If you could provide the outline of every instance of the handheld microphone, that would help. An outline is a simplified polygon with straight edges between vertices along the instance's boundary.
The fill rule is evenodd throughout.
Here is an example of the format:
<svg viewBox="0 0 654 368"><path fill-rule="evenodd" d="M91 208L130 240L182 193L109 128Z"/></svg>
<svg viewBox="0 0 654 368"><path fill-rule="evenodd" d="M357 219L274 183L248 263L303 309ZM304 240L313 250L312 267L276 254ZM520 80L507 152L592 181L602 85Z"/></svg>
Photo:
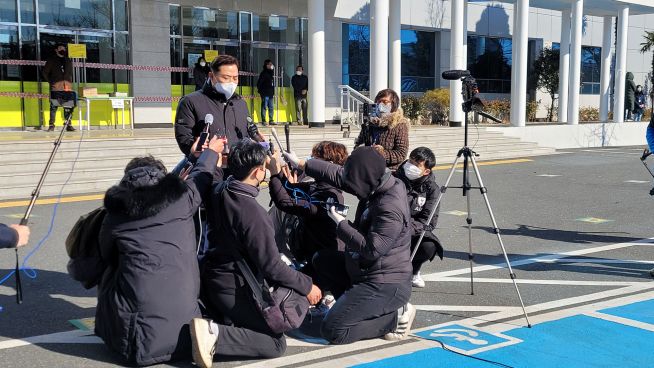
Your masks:
<svg viewBox="0 0 654 368"><path fill-rule="evenodd" d="M271 128L271 134L275 140L281 152L283 149L281 143L279 139L276 131L275 128Z"/></svg>
<svg viewBox="0 0 654 368"><path fill-rule="evenodd" d="M212 114L209 113L205 115L205 126L203 131L200 135L198 143L196 146L196 152L201 152L202 148L206 141L209 135L209 129L210 127L213 123L214 118Z"/></svg>
<svg viewBox="0 0 654 368"><path fill-rule="evenodd" d="M249 137L257 142L265 142L265 138L263 136L259 131L258 128L251 118L249 116L245 119L247 119L247 132Z"/></svg>
<svg viewBox="0 0 654 368"><path fill-rule="evenodd" d="M446 80L458 80L462 78L467 77L471 75L470 71L466 70L450 70L448 71L444 71L442 74L442 78Z"/></svg>
<svg viewBox="0 0 654 368"><path fill-rule="evenodd" d="M286 146L286 150L287 152L291 152L290 143L290 125L288 124L286 124L284 129L285 129Z"/></svg>

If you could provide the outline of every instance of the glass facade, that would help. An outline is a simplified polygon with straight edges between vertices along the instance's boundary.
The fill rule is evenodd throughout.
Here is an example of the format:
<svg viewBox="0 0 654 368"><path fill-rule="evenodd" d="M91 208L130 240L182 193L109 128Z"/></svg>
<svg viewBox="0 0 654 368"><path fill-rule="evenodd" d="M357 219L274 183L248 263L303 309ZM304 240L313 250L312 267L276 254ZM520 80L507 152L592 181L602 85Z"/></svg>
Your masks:
<svg viewBox="0 0 654 368"><path fill-rule="evenodd" d="M473 35L469 35L468 40L467 59L468 69L476 79L481 91L485 93L498 93L507 94L511 92L511 78L512 42L511 38L497 38Z"/></svg>
<svg viewBox="0 0 654 368"><path fill-rule="evenodd" d="M401 33L402 75L402 92L423 92L435 88L435 33L432 32L404 29ZM349 85L356 90L363 91L369 90L370 38L370 29L368 25L344 24L342 30L342 53L343 57L342 70L342 78L343 84Z"/></svg>
<svg viewBox="0 0 654 368"><path fill-rule="evenodd" d="M601 47L589 46L582 46L582 55L580 94L599 95L600 91L601 65ZM552 43L552 48L556 50L560 50L560 43Z"/></svg>
<svg viewBox="0 0 654 368"><path fill-rule="evenodd" d="M129 2L125 0L0 0L0 57L4 60L46 60L53 55L54 46L59 43L78 43L86 45L87 63L130 64L128 27L129 21ZM36 93L47 94L49 89L46 81L42 80L40 66L1 65L0 70L0 92L19 93ZM0 113L5 117L0 126L36 126L43 123L48 104L47 100L1 97ZM98 93L129 92L129 71L86 67L79 68L75 82L79 84L98 88Z"/></svg>

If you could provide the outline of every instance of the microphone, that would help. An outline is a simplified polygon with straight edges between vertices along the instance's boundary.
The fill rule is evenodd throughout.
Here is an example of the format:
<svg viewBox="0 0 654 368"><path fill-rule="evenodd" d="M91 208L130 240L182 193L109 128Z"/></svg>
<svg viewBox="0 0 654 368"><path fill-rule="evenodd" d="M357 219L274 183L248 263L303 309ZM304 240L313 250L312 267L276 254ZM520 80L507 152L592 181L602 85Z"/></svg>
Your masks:
<svg viewBox="0 0 654 368"><path fill-rule="evenodd" d="M442 74L442 78L446 80L458 80L462 78L467 77L471 75L470 71L466 70L450 70L448 71L444 71Z"/></svg>
<svg viewBox="0 0 654 368"><path fill-rule="evenodd" d="M214 116L210 113L209 113L205 115L205 130L206 128L208 132L208 127L213 124L214 118Z"/></svg>
<svg viewBox="0 0 654 368"><path fill-rule="evenodd" d="M265 142L265 138L263 136L259 131L258 128L251 118L249 116L245 119L247 119L247 132L249 137L257 142Z"/></svg>
<svg viewBox="0 0 654 368"><path fill-rule="evenodd" d="M271 134L275 140L280 150L283 151L283 149L280 141L276 131L275 128L271 128Z"/></svg>
<svg viewBox="0 0 654 368"><path fill-rule="evenodd" d="M286 147L286 151L288 152L291 152L290 143L290 125L286 123L285 128Z"/></svg>

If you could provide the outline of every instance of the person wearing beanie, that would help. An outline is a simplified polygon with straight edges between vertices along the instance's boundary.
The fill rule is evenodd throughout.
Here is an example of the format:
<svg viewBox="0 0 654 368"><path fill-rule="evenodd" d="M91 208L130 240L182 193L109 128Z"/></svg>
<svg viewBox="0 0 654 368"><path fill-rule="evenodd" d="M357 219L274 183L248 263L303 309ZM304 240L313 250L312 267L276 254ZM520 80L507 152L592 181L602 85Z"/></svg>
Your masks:
<svg viewBox="0 0 654 368"><path fill-rule="evenodd" d="M321 335L332 344L349 344L360 340L382 337L388 340L402 340L408 335L416 313L415 307L410 304L412 268L410 261L411 219L405 186L402 181L394 177L386 166L386 160L373 147L360 147L355 150L342 167L319 159L301 160L293 153L284 153L287 161L305 171L307 175L332 185L356 196L359 200L354 221L348 221L331 207L328 214L337 224L337 238L345 243L345 252L320 251L313 257L313 265L325 289L331 292L338 299L321 324Z"/></svg>

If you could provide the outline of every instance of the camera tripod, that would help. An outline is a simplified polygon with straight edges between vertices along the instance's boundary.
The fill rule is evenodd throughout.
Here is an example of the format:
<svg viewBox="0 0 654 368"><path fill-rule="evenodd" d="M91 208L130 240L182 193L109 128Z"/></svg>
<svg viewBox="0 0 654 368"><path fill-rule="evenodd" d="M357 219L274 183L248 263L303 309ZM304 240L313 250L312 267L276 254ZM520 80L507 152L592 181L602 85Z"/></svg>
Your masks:
<svg viewBox="0 0 654 368"><path fill-rule="evenodd" d="M467 213L466 221L468 232L468 257L470 264L470 279L471 295L474 295L474 273L473 264L474 256L472 248L472 217L469 190L478 189L482 195L492 223L493 231L496 236L503 254L509 273L517 294L528 327L532 328L516 280L516 276L512 268L491 207L487 194L487 189L484 185L475 157L480 156L468 146L468 115L472 110L485 117L500 122L502 122L492 116L482 111L483 104L477 96L477 86L474 78L469 76L462 79L464 86L462 93L464 97L463 109L465 114L464 145L458 152L440 192L428 218L425 224L430 224L448 188L461 188L466 199ZM462 186L450 186L451 180L462 157L463 157L463 179ZM411 255L411 262L416 254L424 237L426 231L423 230ZM479 186L471 186L470 180L470 165L471 165Z"/></svg>

